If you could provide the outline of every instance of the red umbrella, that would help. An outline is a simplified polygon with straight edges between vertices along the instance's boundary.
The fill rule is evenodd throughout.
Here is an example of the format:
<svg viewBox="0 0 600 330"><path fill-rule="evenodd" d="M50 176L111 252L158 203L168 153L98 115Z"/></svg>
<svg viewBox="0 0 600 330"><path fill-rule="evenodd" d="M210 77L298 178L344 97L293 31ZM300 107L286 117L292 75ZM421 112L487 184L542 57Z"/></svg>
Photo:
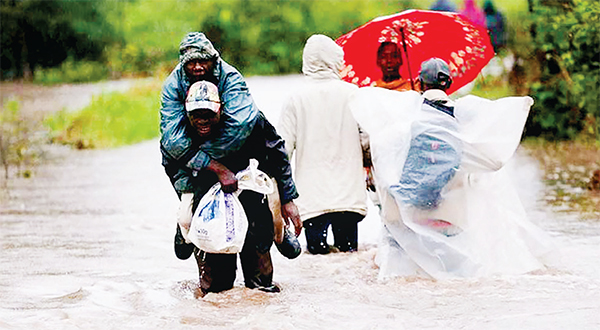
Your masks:
<svg viewBox="0 0 600 330"><path fill-rule="evenodd" d="M449 64L453 78L453 83L447 93L451 93L475 79L483 67L493 58L494 54L487 31L473 24L465 17L458 13L422 10L408 10L397 14L376 18L365 24L340 37L335 41L344 49L346 66L342 73L342 79L360 86L372 86L375 81L381 78L381 72L376 63L376 53L381 42L390 41L402 46L404 63L399 71L402 77L416 79L422 62L432 57L437 57L444 60Z"/></svg>

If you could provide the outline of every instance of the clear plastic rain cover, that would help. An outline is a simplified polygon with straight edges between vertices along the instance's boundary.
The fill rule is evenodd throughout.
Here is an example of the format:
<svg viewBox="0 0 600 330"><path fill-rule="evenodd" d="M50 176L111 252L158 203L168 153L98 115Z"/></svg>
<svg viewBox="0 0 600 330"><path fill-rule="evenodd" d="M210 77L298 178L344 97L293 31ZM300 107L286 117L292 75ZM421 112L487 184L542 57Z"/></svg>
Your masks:
<svg viewBox="0 0 600 330"><path fill-rule="evenodd" d="M418 92L400 92L377 88L361 88L355 94L351 103L353 114L361 127L369 134L372 157L383 229L376 262L380 265L379 278L416 275L438 279L526 273L544 267L540 258L553 248L549 237L529 220L517 193L507 175L505 165L513 156L518 146L533 99L529 97L509 97L493 101L473 96L467 96L454 101L454 117L429 106Z"/></svg>

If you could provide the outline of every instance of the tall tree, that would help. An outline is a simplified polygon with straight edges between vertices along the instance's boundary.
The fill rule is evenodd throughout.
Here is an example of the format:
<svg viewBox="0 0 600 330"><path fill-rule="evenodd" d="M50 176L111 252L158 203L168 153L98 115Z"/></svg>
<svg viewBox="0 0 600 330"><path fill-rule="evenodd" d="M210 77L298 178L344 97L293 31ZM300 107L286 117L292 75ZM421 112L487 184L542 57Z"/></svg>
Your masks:
<svg viewBox="0 0 600 330"><path fill-rule="evenodd" d="M1 69L2 79L23 77L27 78L33 74L36 68L57 66L69 57L78 60L83 59L96 60L100 59L105 45L115 38L113 30L106 22L102 14L103 1L43 0L1 0L0 12L1 36L2 48L1 53Z"/></svg>

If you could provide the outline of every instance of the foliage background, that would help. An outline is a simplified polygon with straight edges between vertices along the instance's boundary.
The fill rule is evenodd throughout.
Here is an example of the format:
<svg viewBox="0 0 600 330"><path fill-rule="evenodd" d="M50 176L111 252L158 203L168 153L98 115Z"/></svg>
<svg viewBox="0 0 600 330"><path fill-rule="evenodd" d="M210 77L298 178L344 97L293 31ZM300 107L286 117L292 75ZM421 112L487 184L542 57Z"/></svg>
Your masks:
<svg viewBox="0 0 600 330"><path fill-rule="evenodd" d="M528 126L528 135L541 136L547 139L557 139L561 140L579 138L593 141L599 139L600 107L600 2L575 0L573 1L536 1L532 7L531 42L528 47L522 47L518 50L528 52L523 55L529 68L528 93L535 96L536 101Z"/></svg>
<svg viewBox="0 0 600 330"><path fill-rule="evenodd" d="M2 79L23 77L30 78L38 68L46 68L58 66L68 59L75 61L87 60L92 61L102 61L105 47L118 41L119 37L110 21L106 20L103 13L110 2L102 1L94 2L90 1L54 0L45 1L25 0L1 0L0 5L0 21L1 25L0 38L2 47L0 51Z"/></svg>

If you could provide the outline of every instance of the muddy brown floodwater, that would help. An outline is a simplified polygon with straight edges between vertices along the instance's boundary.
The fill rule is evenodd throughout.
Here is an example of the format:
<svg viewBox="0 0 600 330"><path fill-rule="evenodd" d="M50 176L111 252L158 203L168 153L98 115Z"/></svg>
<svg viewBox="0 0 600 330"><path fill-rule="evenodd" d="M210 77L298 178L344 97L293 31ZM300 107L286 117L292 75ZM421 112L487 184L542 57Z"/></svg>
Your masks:
<svg viewBox="0 0 600 330"><path fill-rule="evenodd" d="M374 329L600 329L600 225L598 221L583 221L575 214L554 214L542 200L543 187L538 164L520 151L509 165L530 219L549 233L556 245L556 255L560 261L543 270L531 274L437 281L414 278L401 278L383 282L377 280L378 270L374 262L380 226L377 212L371 204L368 216L359 226L359 252L350 254L311 255L304 253L295 260L287 260L272 249L276 280L284 290L277 295L244 288L239 276L234 289L197 300L192 294L198 280L195 260L180 261L174 255L172 243L178 201L161 166L158 140L111 150L66 150L61 148L28 179L11 179L11 194L0 207L0 329ZM302 79L298 76L249 78L248 82L256 101L270 119L275 122L282 99ZM75 85L72 93L80 93Z"/></svg>

